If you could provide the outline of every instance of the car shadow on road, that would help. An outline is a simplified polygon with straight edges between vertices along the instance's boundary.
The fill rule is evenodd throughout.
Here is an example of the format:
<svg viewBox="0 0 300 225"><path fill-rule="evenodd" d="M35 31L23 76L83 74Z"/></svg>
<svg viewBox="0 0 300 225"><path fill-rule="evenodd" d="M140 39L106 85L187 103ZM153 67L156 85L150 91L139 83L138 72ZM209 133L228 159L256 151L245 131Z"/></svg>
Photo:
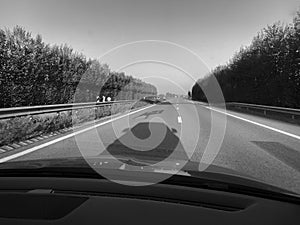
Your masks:
<svg viewBox="0 0 300 225"><path fill-rule="evenodd" d="M165 101L157 103L157 105L172 105L172 103L167 101Z"/></svg>
<svg viewBox="0 0 300 225"><path fill-rule="evenodd" d="M276 158L280 161L284 163L293 168L299 172L300 172L300 154L298 150L294 149L283 144L279 142L267 141L250 141L254 144L270 154L271 155Z"/></svg>
<svg viewBox="0 0 300 225"><path fill-rule="evenodd" d="M153 165L169 158L168 161L177 160L188 160L188 157L179 139L176 135L176 129L172 128L171 129L163 123L153 122L154 123L143 122L139 123L132 128L127 130L121 137L108 146L102 154L109 154L119 159L120 158L127 159L123 162L129 164L136 166L139 165L141 166L146 165Z"/></svg>

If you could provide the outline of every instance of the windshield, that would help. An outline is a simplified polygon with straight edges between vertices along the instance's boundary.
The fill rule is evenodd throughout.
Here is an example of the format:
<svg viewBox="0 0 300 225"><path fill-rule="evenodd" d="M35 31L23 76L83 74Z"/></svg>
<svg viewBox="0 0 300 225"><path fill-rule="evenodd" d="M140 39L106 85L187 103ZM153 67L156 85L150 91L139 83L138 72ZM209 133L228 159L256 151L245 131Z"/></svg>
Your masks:
<svg viewBox="0 0 300 225"><path fill-rule="evenodd" d="M16 169L31 165L73 167L84 166L73 161L60 161L64 159L85 159L89 166L109 180L111 176L101 171L102 167L114 170L134 170L140 173L153 172L166 175L150 180L150 184L160 182L174 175L194 176L208 171L257 181L263 184L300 194L300 6L297 0L260 0L246 1L224 0L174 1L94 0L82 1L76 0L50 1L32 0L16 1L0 0L0 165L12 165ZM110 163L109 159L115 159L114 163Z"/></svg>

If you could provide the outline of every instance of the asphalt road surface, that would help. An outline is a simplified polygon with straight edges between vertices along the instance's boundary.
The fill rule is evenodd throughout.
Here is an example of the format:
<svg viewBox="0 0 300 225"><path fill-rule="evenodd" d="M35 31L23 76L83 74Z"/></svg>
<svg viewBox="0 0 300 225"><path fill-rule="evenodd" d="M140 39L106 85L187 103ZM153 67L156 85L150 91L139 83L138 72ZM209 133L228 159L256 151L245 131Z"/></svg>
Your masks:
<svg viewBox="0 0 300 225"><path fill-rule="evenodd" d="M267 183L294 191L300 192L300 130L298 126L256 116L229 111L223 111L217 108L210 108L203 104L181 99L176 99L166 103L153 105L120 115L112 119L103 121L63 135L43 141L32 146L24 147L18 152L10 156L6 156L0 160L4 163L9 160L27 160L85 156L95 156L103 154L125 154L129 155L133 152L140 152L142 157L153 157L158 162L169 158L185 160L190 159L194 161L209 163L233 170L250 177L253 177Z"/></svg>

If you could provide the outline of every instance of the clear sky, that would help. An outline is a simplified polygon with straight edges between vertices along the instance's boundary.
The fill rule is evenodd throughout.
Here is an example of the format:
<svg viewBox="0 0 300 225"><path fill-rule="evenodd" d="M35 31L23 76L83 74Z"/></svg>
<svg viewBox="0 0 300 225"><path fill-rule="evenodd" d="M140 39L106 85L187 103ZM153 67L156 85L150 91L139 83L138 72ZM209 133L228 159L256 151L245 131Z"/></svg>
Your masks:
<svg viewBox="0 0 300 225"><path fill-rule="evenodd" d="M165 0L22 0L0 0L0 28L11 28L16 25L22 26L34 35L40 33L46 43L59 44L67 43L77 51L91 58L97 58L104 62L108 63L113 70L120 69L134 76L140 77L158 86L160 92L172 91L185 93L192 85L194 80L203 76L211 69L220 64L226 63L233 54L243 45L249 45L252 39L260 29L276 21L291 22L295 11L299 6L300 0ZM109 50L123 44L142 40L160 40L166 42L139 42L121 47L107 55L103 56ZM189 49L199 56L201 60L197 59L192 53L171 43L175 43Z"/></svg>

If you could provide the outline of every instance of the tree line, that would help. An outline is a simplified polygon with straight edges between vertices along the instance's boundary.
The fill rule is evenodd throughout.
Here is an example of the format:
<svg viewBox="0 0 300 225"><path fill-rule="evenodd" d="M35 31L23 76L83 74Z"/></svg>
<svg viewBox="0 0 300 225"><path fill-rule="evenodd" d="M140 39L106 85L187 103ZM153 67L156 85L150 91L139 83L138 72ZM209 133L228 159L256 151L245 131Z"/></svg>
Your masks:
<svg viewBox="0 0 300 225"><path fill-rule="evenodd" d="M21 27L17 26L11 30L7 29L0 29L0 107L11 107L54 104L61 104L73 102L88 101L96 101L97 96L109 96L115 100L126 100L138 99L146 95L156 95L157 91L155 86L121 73L113 72L106 64L102 64L97 60L88 59L82 54L77 53L69 45L50 45L45 43L42 39L41 34L34 37L27 31Z"/></svg>
<svg viewBox="0 0 300 225"><path fill-rule="evenodd" d="M250 46L241 48L226 65L219 66L212 70L210 74L201 79L196 82L192 89L192 99L200 101L208 101L203 90L211 85L216 78L222 90L226 102L237 102L259 104L285 107L300 108L300 11L298 11L295 16L292 23L288 24L278 22L268 26L262 30L254 37Z"/></svg>

